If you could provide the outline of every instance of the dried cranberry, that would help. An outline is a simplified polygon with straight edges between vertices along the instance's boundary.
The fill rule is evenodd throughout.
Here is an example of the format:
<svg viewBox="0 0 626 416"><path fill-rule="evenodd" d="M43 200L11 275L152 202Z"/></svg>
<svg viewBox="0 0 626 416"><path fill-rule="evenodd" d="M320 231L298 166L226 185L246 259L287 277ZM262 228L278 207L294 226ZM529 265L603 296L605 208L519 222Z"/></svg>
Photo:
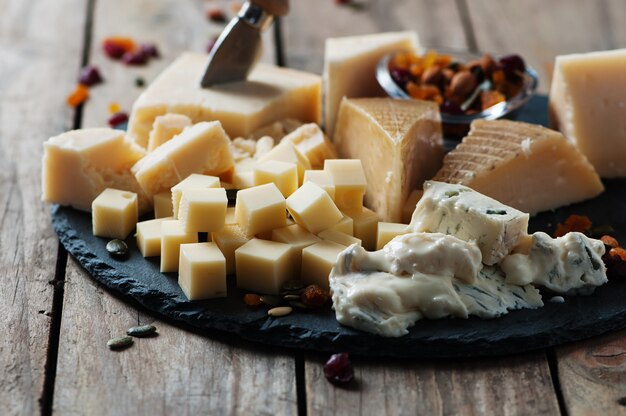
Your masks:
<svg viewBox="0 0 626 416"><path fill-rule="evenodd" d="M440 106L440 111L443 113L453 115L459 115L464 113L459 104L456 103L448 100L445 100Z"/></svg>
<svg viewBox="0 0 626 416"><path fill-rule="evenodd" d="M514 82L521 80L521 74L525 72L526 68L525 62L521 56L514 54L510 55L506 55L499 59L499 63L504 73L507 80Z"/></svg>
<svg viewBox="0 0 626 416"><path fill-rule="evenodd" d="M226 16L222 10L218 8L214 8L207 11L207 18L211 21L218 23L223 23L227 21Z"/></svg>
<svg viewBox="0 0 626 416"><path fill-rule="evenodd" d="M334 384L345 385L354 379L354 372L349 359L349 355L346 353L339 353L331 356L323 367L325 378Z"/></svg>
<svg viewBox="0 0 626 416"><path fill-rule="evenodd" d="M115 42L108 40L103 41L103 49L107 56L113 59L120 59L126 52L125 48L121 46Z"/></svg>
<svg viewBox="0 0 626 416"><path fill-rule="evenodd" d="M123 62L127 65L145 65L148 61L148 56L140 51L136 51L138 52L128 52L124 54L122 58Z"/></svg>
<svg viewBox="0 0 626 416"><path fill-rule="evenodd" d="M114 114L109 118L108 123L111 127L117 127L124 124L128 122L128 114L124 112L118 112Z"/></svg>
<svg viewBox="0 0 626 416"><path fill-rule="evenodd" d="M97 67L93 66L86 66L81 69L79 76L78 82L86 86L92 86L103 82L103 79Z"/></svg>
<svg viewBox="0 0 626 416"><path fill-rule="evenodd" d="M160 53L156 45L151 43L149 44L141 44L139 47L138 52L149 58L158 58L160 57Z"/></svg>
<svg viewBox="0 0 626 416"><path fill-rule="evenodd" d="M407 83L412 80L412 77L409 71L405 69L395 68L391 68L390 73L391 77L395 83L403 88L404 88Z"/></svg>

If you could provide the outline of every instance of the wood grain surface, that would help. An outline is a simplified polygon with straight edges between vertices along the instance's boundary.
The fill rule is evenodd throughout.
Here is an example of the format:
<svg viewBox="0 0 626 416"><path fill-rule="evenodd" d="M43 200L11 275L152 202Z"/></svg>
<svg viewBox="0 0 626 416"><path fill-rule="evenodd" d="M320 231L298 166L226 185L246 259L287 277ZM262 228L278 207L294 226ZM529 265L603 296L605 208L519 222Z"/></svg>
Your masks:
<svg viewBox="0 0 626 416"><path fill-rule="evenodd" d="M79 68L86 2L82 0L36 1L0 0L0 15L0 230L0 411L2 415L36 414L39 410L39 401L43 395L46 359L50 332L54 286L48 282L54 280L58 242L50 224L49 207L41 202L41 167L42 141L72 127L73 112L65 106L65 97L75 83L75 69ZM62 31L46 23L51 19L64 27Z"/></svg>

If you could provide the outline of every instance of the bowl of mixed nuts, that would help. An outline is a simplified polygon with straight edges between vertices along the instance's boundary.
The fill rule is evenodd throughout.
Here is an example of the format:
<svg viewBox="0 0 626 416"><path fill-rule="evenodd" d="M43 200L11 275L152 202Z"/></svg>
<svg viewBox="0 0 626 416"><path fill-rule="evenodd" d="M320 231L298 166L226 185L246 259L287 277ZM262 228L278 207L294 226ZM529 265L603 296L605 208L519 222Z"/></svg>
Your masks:
<svg viewBox="0 0 626 416"><path fill-rule="evenodd" d="M525 105L535 92L538 82L537 72L525 63L521 56L514 54L495 57L486 53L481 55L462 53L440 53L430 50L421 55L410 52L391 53L383 57L378 64L376 77L379 83L389 96L399 99L422 99L436 102L440 107L442 121L446 134L464 133L471 122L476 119L497 119L505 116Z"/></svg>

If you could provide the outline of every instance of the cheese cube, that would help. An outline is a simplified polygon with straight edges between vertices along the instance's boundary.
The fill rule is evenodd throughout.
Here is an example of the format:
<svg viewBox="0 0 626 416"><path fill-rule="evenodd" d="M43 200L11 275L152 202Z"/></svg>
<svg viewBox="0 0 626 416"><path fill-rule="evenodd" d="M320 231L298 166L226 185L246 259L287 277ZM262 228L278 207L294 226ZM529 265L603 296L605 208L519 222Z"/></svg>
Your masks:
<svg viewBox="0 0 626 416"><path fill-rule="evenodd" d="M404 203L412 191L421 187L424 180L432 178L441 166L444 154L441 123L438 105L434 102L419 100L398 100L390 98L362 98L358 99L346 99L342 102L335 131L334 141L340 158L361 159L367 184L364 203L380 215L383 221L394 222L401 222Z"/></svg>
<svg viewBox="0 0 626 416"><path fill-rule="evenodd" d="M137 224L138 218L138 210L137 195L132 192L117 190L118 189L106 188L92 203L92 223L93 233L95 236L124 239L130 234Z"/></svg>
<svg viewBox="0 0 626 416"><path fill-rule="evenodd" d="M225 225L233 225L237 224L236 218L235 215L235 207L227 207L225 219Z"/></svg>
<svg viewBox="0 0 626 416"><path fill-rule="evenodd" d="M409 196L403 206L402 215L402 223L408 224L410 221L416 206L423 194L423 190L413 190Z"/></svg>
<svg viewBox="0 0 626 416"><path fill-rule="evenodd" d="M216 243L226 260L226 266L227 274L234 274L236 270L235 255L235 251L240 247L251 239L244 234L238 225L234 224L224 225L222 230L211 233L212 241Z"/></svg>
<svg viewBox="0 0 626 416"><path fill-rule="evenodd" d="M161 116L156 117L152 126L152 130L150 132L148 143L148 152L152 152L158 147L183 131L184 129L192 124L191 119L186 116L178 114L166 114Z"/></svg>
<svg viewBox="0 0 626 416"><path fill-rule="evenodd" d="M233 184L235 188L240 190L245 189L251 188L255 186L254 181L254 171L244 171L242 172L235 172L233 175Z"/></svg>
<svg viewBox="0 0 626 416"><path fill-rule="evenodd" d="M182 197L180 204L179 218L183 225L186 231L203 232L208 232L217 231L224 227L228 202L226 190L222 188L189 188L183 190Z"/></svg>
<svg viewBox="0 0 626 416"><path fill-rule="evenodd" d="M166 220L172 220L174 217L169 217L165 218L161 218L139 222L137 223L136 240L137 247L144 257L148 257L159 256L161 253L161 223Z"/></svg>
<svg viewBox="0 0 626 416"><path fill-rule="evenodd" d="M298 174L297 165L293 163L283 162L274 160L270 160L265 162L258 164L253 171L254 179L254 185L256 186L274 182L285 198L293 193L298 187Z"/></svg>
<svg viewBox="0 0 626 416"><path fill-rule="evenodd" d="M482 252L482 262L488 265L496 264L512 251L523 240L527 234L529 215L479 193L466 186L432 181L425 181L424 186L424 194L417 205L408 229L414 232L446 233L465 241L473 241Z"/></svg>
<svg viewBox="0 0 626 416"><path fill-rule="evenodd" d="M154 205L154 214L155 218L174 217L173 210L172 195L171 191L166 191L154 195L153 199Z"/></svg>
<svg viewBox="0 0 626 416"><path fill-rule="evenodd" d="M367 184L361 161L357 159L340 159L336 160L325 160L324 169L331 176L335 189L335 194L334 201L341 210L351 212L349 211L359 212L363 206L363 199L366 189Z"/></svg>
<svg viewBox="0 0 626 416"><path fill-rule="evenodd" d="M256 160L252 158L248 157L237 161L236 162L234 166L234 172L237 173L252 171L253 171L257 164Z"/></svg>
<svg viewBox="0 0 626 416"><path fill-rule="evenodd" d="M285 199L281 193L275 185L272 183L258 186L238 191L237 196L235 210L235 214L237 222L245 234L250 236L274 229L282 227L286 225L286 204Z"/></svg>
<svg viewBox="0 0 626 416"><path fill-rule="evenodd" d="M336 224L329 229L331 229L335 230L353 237L354 233L354 223L353 219L347 216L344 216L342 220L341 220Z"/></svg>
<svg viewBox="0 0 626 416"><path fill-rule="evenodd" d="M272 230L271 240L278 242L289 244L292 248L294 252L294 273L300 274L300 270L302 255L302 251L304 248L316 243L322 241L319 237L311 233L304 228L297 224L293 224L280 228ZM297 274L293 277L296 278Z"/></svg>
<svg viewBox="0 0 626 416"><path fill-rule="evenodd" d="M407 224L395 223L383 222L379 222L377 228L377 235L376 250L380 250L390 241L396 236L404 234L408 232L408 228Z"/></svg>
<svg viewBox="0 0 626 416"><path fill-rule="evenodd" d="M385 96L384 92L376 80L376 69L381 58L389 53L406 51L415 52L419 49L417 34L413 32L390 32L376 34L327 39L325 46L323 80L324 84L325 108L325 118L324 125L327 133L334 138L335 122L342 97L364 97Z"/></svg>
<svg viewBox="0 0 626 416"><path fill-rule="evenodd" d="M321 170L305 170L303 178L303 183L308 182L312 182L319 186L327 192L333 200L335 196L335 187L333 183L332 179L328 172Z"/></svg>
<svg viewBox="0 0 626 416"><path fill-rule="evenodd" d="M321 241L321 242L311 245L303 249L302 252L301 278L306 285L314 284L329 290L329 275L336 262L338 256L346 247L331 241Z"/></svg>
<svg viewBox="0 0 626 416"><path fill-rule="evenodd" d="M321 78L316 75L290 69L260 64L256 65L248 76L246 81L222 84L206 88L201 87L200 82L208 61L208 55L200 53L184 53L157 77L139 97L134 103L129 123L129 134L143 147L147 146L149 132L156 117L168 113L185 114L194 122L219 120L230 137L246 137L261 127L284 118L293 118L307 122L320 122L321 112Z"/></svg>
<svg viewBox="0 0 626 416"><path fill-rule="evenodd" d="M347 247L353 244L362 245L362 241L359 239L352 236L333 229L328 229L319 233L318 237L322 238L323 240L330 241L340 244Z"/></svg>
<svg viewBox="0 0 626 416"><path fill-rule="evenodd" d="M225 297L227 293L226 276L226 267L225 258L215 243L196 243L192 244L181 244L180 249L180 259L178 283L185 294L190 301L222 297Z"/></svg>
<svg viewBox="0 0 626 416"><path fill-rule="evenodd" d="M140 187L130 170L133 165L144 156L144 151L131 141L126 139L123 131L104 128L92 128L65 132L49 139L44 144L44 153L42 161L42 199L47 202L69 205L81 210L90 211L93 200L106 188L113 188L137 193L140 214L152 210L152 204Z"/></svg>
<svg viewBox="0 0 626 416"><path fill-rule="evenodd" d="M377 228L380 218L378 214L367 208L363 207L360 212L353 212L346 214L353 219L354 237L362 240L362 244L365 249L370 251L375 250L377 238Z"/></svg>
<svg viewBox="0 0 626 416"><path fill-rule="evenodd" d="M274 160L297 164L298 174L298 180L300 185L303 181L304 175L304 170L311 169L311 165L307 157L302 154L291 142L286 141L281 143L265 154L257 159L257 163L262 163L267 161Z"/></svg>
<svg viewBox="0 0 626 416"><path fill-rule="evenodd" d="M335 205L330 197L323 189L311 182L308 182L303 185L287 199L287 208L296 222L314 234L331 227L338 223L344 217Z"/></svg>
<svg viewBox="0 0 626 416"><path fill-rule="evenodd" d="M237 288L258 293L271 294L278 294L281 288L286 281L292 279L294 275L294 262L293 258L294 254L290 245L282 243L258 239L254 238L249 241L237 249L235 253L236 265Z"/></svg>
<svg viewBox="0 0 626 416"><path fill-rule="evenodd" d="M198 234L195 232L186 232L183 225L179 220L166 220L161 223L161 248L160 271L163 272L178 272L179 263L180 245L188 243L198 243Z"/></svg>
<svg viewBox="0 0 626 416"><path fill-rule="evenodd" d="M305 155L314 169L319 169L323 167L324 159L337 159L337 154L333 145L328 139L324 133L318 125L314 123L310 123L301 126L292 132L282 138L282 141L288 141L295 145L300 152Z"/></svg>
<svg viewBox="0 0 626 416"><path fill-rule="evenodd" d="M221 188L221 183L218 177L208 175L196 174L195 173L190 175L180 182L171 188L171 198L173 209L173 214L175 218L178 218L179 207L182 193L185 189L204 188Z"/></svg>
<svg viewBox="0 0 626 416"><path fill-rule="evenodd" d="M149 195L153 195L168 190L191 174L196 173L218 176L232 169L233 161L229 146L230 140L218 122L203 122L194 125L160 146L138 162L132 167L132 171L145 192Z"/></svg>
<svg viewBox="0 0 626 416"><path fill-rule="evenodd" d="M551 125L560 131L579 148L601 177L609 178L616 177L626 177L626 104L623 87L626 81L626 49L620 49L579 54L565 55L556 57L550 95L550 111Z"/></svg>

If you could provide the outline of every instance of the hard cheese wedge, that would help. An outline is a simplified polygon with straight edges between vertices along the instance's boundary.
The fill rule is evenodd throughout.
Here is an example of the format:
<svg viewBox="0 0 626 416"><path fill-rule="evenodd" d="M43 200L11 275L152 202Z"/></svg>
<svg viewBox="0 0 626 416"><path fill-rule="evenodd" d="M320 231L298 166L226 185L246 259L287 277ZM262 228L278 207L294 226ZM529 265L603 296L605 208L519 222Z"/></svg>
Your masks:
<svg viewBox="0 0 626 416"><path fill-rule="evenodd" d="M359 99L343 99L335 134L335 144L340 157L361 159L367 180L367 187L365 195L365 205L377 212L383 221L392 222L401 222L403 206L411 191L422 186L423 181L433 176L441 165L443 155L441 123L437 103L416 100L396 100L389 98L363 98Z"/></svg>
<svg viewBox="0 0 626 416"><path fill-rule="evenodd" d="M533 124L503 120L492 121L478 120L473 122L468 136L452 151L446 155L442 168L432 180L466 185L481 193L524 212L535 213L556 208L596 196L603 191L603 186L598 176L583 154L558 132Z"/></svg>
<svg viewBox="0 0 626 416"><path fill-rule="evenodd" d="M622 86L626 84L626 49L560 56L556 58L550 96L550 113L552 126L562 131L567 138L574 142L602 177L626 177L626 100Z"/></svg>
<svg viewBox="0 0 626 416"><path fill-rule="evenodd" d="M418 47L418 40L416 32L390 32L369 35L327 39L325 46L324 68L325 120L324 125L328 134L333 137L338 110L343 97L369 97L386 95L376 80L376 68L380 59L388 53L403 51L416 51Z"/></svg>
<svg viewBox="0 0 626 416"><path fill-rule="evenodd" d="M165 70L141 95L134 104L129 124L129 134L142 146L147 146L149 133L156 117L168 113L182 114L188 116L193 122L219 120L230 137L246 137L261 127L284 118L294 118L308 122L320 122L321 112L321 81L319 76L299 71L260 64L256 66L249 76L247 81L224 84L206 89L200 87L200 81L208 60L208 55L197 53L184 53Z"/></svg>
<svg viewBox="0 0 626 416"><path fill-rule="evenodd" d="M129 169L144 155L144 151L125 138L123 131L104 128L92 128L69 131L51 138L44 143L44 154L42 162L42 199L47 202L69 205L81 210L90 211L93 200L106 188L113 188L137 193L140 213L152 210L151 204Z"/></svg>

